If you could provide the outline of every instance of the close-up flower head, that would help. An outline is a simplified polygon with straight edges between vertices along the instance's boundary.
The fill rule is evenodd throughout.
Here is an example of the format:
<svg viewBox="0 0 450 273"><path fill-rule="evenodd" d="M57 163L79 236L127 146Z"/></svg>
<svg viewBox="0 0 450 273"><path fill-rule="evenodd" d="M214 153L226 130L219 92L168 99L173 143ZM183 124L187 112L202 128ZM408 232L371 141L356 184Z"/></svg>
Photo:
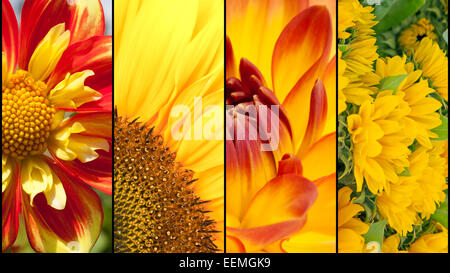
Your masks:
<svg viewBox="0 0 450 273"><path fill-rule="evenodd" d="M224 53L223 18L223 1L196 0L192 1L135 1L115 0L114 54L115 111L114 122L114 251L120 253L164 253L223 252L224 191L223 96Z"/></svg>
<svg viewBox="0 0 450 273"><path fill-rule="evenodd" d="M336 59L334 55L334 22L336 6L334 1L255 1L231 0L226 2L226 117L226 252L336 252L336 208L335 155L336 145L335 122L336 100Z"/></svg>
<svg viewBox="0 0 450 273"><path fill-rule="evenodd" d="M15 250L13 245L18 238L19 226L24 227L31 247L38 252L90 252L102 229L103 214L101 201L94 188L111 195L112 107L112 41L111 36L105 36L105 23L101 1L26 0L23 4L18 22L11 4L16 5L15 1L2 0L2 251Z"/></svg>

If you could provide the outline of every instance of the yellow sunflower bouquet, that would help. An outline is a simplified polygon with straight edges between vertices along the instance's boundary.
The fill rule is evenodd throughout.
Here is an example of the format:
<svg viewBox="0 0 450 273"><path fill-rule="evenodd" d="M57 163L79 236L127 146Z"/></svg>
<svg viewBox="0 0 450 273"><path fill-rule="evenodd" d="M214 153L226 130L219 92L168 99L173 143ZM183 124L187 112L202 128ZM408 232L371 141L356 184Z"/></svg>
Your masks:
<svg viewBox="0 0 450 273"><path fill-rule="evenodd" d="M338 0L338 41L339 61L338 145L338 252L383 252L387 253L408 252L448 252L448 169L448 103L447 10L442 1L385 1L381 3L353 0ZM431 8L437 12L430 13Z"/></svg>

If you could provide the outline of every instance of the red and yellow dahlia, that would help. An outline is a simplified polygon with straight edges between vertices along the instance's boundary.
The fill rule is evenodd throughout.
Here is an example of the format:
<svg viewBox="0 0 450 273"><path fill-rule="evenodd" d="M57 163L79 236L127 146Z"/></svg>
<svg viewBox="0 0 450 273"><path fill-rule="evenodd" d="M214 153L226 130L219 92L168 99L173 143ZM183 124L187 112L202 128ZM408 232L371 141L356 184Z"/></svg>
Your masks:
<svg viewBox="0 0 450 273"><path fill-rule="evenodd" d="M330 50L334 47L332 19L335 15L335 1L227 1L226 36L226 99L227 107L226 147L226 252L335 252L336 220L335 164L336 58L330 56ZM251 132L268 132L278 123L278 132L269 136L259 134L257 138L250 138ZM241 139L238 132L243 129L250 132ZM268 119L259 109L267 109ZM256 115L249 114L254 108Z"/></svg>
<svg viewBox="0 0 450 273"><path fill-rule="evenodd" d="M89 185L111 195L111 149L112 121L111 110L112 48L111 37L104 36L104 15L100 1L26 0L23 5L19 30L14 12L8 0L2 0L2 251L8 250L15 241L18 233L19 219L23 217L29 242L35 251L42 252L89 252L97 239L102 228L103 213L99 197Z"/></svg>

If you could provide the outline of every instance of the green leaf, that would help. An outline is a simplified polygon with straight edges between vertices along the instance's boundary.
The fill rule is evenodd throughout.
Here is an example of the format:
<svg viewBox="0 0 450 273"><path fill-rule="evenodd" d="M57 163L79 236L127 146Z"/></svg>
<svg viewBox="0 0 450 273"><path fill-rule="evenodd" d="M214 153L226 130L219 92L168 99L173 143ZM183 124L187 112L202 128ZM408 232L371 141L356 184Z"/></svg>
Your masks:
<svg viewBox="0 0 450 273"><path fill-rule="evenodd" d="M382 79L379 84L379 89L380 91L385 90L394 90L394 94L395 94L398 88L401 83L407 76L408 75L399 75L395 76L389 76Z"/></svg>
<svg viewBox="0 0 450 273"><path fill-rule="evenodd" d="M447 140L448 138L448 118L445 116L441 115L441 118L442 124L430 131L438 135L438 136L439 137L431 139L436 141Z"/></svg>
<svg viewBox="0 0 450 273"><path fill-rule="evenodd" d="M443 225L447 230L448 228L448 195L447 193L446 200L442 203L440 204L439 208L435 211L433 215L431 215L431 219L432 219L438 222Z"/></svg>
<svg viewBox="0 0 450 273"><path fill-rule="evenodd" d="M364 237L366 245L366 250L370 251L370 250L378 253L381 252L383 240L384 238L384 231L387 221L387 219L383 219L385 220L380 221L370 224L370 226L369 230L366 234L362 235Z"/></svg>
<svg viewBox="0 0 450 273"><path fill-rule="evenodd" d="M392 4L387 12L383 12L384 15L377 25L373 28L378 32L382 32L389 29L394 26L400 24L403 20L412 15L425 3L425 0L398 0Z"/></svg>
<svg viewBox="0 0 450 273"><path fill-rule="evenodd" d="M404 171L403 172L398 175L400 176L410 176L410 172L408 167L405 167Z"/></svg>
<svg viewBox="0 0 450 273"><path fill-rule="evenodd" d="M448 45L448 27L443 33L443 35L442 33L443 38Z"/></svg>

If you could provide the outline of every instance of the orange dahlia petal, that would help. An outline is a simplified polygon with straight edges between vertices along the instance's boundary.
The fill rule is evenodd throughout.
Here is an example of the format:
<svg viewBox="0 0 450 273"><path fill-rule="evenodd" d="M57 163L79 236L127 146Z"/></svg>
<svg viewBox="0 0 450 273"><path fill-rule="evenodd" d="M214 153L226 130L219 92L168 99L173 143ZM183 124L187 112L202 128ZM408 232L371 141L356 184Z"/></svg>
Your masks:
<svg viewBox="0 0 450 273"><path fill-rule="evenodd" d="M11 73L15 69L17 61L18 55L18 26L14 12L12 7L8 0L2 0L2 52L6 52L8 71Z"/></svg>
<svg viewBox="0 0 450 273"><path fill-rule="evenodd" d="M103 10L99 0L88 1L62 1L40 0L26 0L23 5L20 26L20 42L19 67L26 70L31 56L34 50L38 44L44 37L52 27L60 23L65 23L66 29L71 31L71 44L76 42L81 41L96 35L103 35L105 26Z"/></svg>
<svg viewBox="0 0 450 273"><path fill-rule="evenodd" d="M12 178L8 184L7 187L2 194L2 252L6 250L13 244L16 239L18 233L19 225L19 216L21 209L21 187L19 171L19 165L17 164L14 169Z"/></svg>
<svg viewBox="0 0 450 273"><path fill-rule="evenodd" d="M25 194L22 196L24 200L23 210L27 233L29 241L34 250L41 252L89 252L98 238L102 227L103 215L100 198L89 186L68 175L59 167L47 157L47 162L54 172L56 173L63 184L67 198L66 207L62 210L56 210L48 206L44 195L40 194L35 197L34 202L34 207L30 206L29 196Z"/></svg>
<svg viewBox="0 0 450 273"><path fill-rule="evenodd" d="M95 36L81 42L75 43L69 46L63 54L54 71L50 76L47 84L50 89L63 80L68 72L72 73L79 72L86 70L92 70L94 75L86 79L85 85L90 87L98 91L112 85L112 40L111 36Z"/></svg>

